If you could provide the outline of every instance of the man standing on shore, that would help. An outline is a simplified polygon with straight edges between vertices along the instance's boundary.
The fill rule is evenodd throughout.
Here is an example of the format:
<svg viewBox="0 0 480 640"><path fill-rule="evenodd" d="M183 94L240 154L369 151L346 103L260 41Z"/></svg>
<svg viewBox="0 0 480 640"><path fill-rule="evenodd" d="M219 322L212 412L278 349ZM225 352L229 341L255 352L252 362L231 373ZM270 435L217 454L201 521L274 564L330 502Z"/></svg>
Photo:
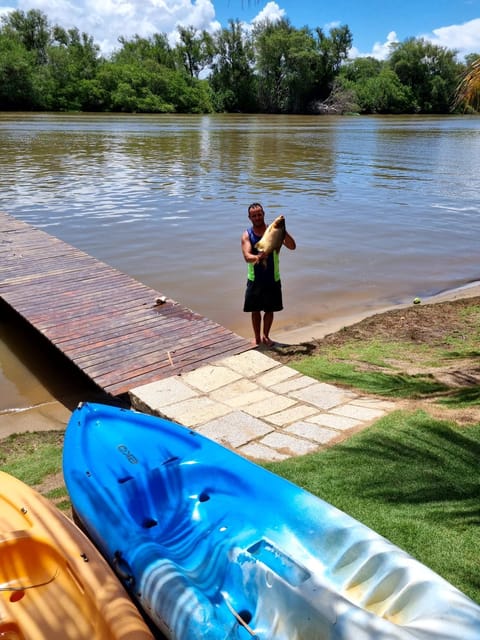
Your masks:
<svg viewBox="0 0 480 640"><path fill-rule="evenodd" d="M241 243L243 256L248 265L248 276L243 310L250 313L256 346L263 343L267 346L272 346L273 342L270 338L270 332L274 317L274 312L282 310L283 306L279 265L279 249L267 254L263 251L259 251L254 247L261 239L267 229L263 207L258 203L252 203L248 209L248 217L253 225L242 234ZM292 251L296 248L295 240L286 230L282 244ZM262 310L263 312L263 333L262 330Z"/></svg>

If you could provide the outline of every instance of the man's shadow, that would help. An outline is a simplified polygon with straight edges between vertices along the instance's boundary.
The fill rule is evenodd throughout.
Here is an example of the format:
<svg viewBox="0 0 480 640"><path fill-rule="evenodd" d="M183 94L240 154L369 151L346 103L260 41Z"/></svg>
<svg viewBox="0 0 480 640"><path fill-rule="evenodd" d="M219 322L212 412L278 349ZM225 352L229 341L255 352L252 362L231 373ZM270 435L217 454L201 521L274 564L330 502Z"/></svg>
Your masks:
<svg viewBox="0 0 480 640"><path fill-rule="evenodd" d="M312 342L303 342L296 344L291 344L275 341L271 346L264 344L257 345L257 349L261 351L267 351L265 352L273 351L281 356L309 355L314 350L316 345Z"/></svg>

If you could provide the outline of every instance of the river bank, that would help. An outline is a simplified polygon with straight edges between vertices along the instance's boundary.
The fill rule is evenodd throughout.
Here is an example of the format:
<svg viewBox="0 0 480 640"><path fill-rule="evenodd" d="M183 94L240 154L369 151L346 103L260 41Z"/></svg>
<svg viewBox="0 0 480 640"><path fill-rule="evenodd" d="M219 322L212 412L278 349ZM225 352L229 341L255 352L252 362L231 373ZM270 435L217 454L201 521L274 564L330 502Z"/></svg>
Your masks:
<svg viewBox="0 0 480 640"><path fill-rule="evenodd" d="M0 411L0 439L12 434L31 431L63 430L68 421L72 411L81 400L101 401L105 399L101 391L83 379L78 378L75 371L68 369L65 376L73 376L57 388L42 387L42 379L38 381L38 388L35 393L36 402L30 406L15 407ZM272 333L277 343L285 345L296 345L321 339L328 335L336 333L344 327L354 325L371 316L377 316L379 322L389 326L389 317L400 309L412 306L413 302L408 305L398 305L373 311L365 310L363 314L359 314L326 320L325 322L301 326L286 332ZM421 305L438 304L480 296L480 282L473 282L457 289L446 291L421 301ZM437 315L442 319L442 313Z"/></svg>
<svg viewBox="0 0 480 640"><path fill-rule="evenodd" d="M317 340L340 330L346 326L350 326L359 322L372 315L383 314L392 311L411 306L413 302L406 304L379 307L374 309L364 310L351 315L345 315L341 317L328 318L320 323L315 323L302 326L285 331L272 332L274 339L278 342L284 344L298 344L312 340ZM460 299L480 296L480 281L475 281L458 288L447 290L432 296L423 299L419 304L432 304L444 302L449 302Z"/></svg>

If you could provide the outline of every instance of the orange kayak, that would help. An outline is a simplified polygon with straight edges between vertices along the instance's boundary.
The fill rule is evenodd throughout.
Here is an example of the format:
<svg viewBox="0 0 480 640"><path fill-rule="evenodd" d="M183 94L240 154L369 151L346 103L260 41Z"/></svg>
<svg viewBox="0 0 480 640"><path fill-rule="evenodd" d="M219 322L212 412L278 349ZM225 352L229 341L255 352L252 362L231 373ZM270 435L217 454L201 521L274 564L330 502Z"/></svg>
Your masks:
<svg viewBox="0 0 480 640"><path fill-rule="evenodd" d="M41 495L11 475L0 471L0 639L8 640L152 640L153 636L140 614L107 563L81 530Z"/></svg>

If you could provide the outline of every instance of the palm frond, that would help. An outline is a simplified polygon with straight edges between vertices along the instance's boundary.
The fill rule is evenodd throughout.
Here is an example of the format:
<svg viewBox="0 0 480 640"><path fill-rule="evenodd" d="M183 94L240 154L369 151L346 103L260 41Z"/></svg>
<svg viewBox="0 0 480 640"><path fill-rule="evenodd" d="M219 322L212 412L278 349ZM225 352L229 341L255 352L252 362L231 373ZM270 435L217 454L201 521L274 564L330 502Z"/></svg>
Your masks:
<svg viewBox="0 0 480 640"><path fill-rule="evenodd" d="M456 90L453 108L457 108L463 105L466 107L471 107L478 111L480 107L480 58L477 58L467 69L460 82Z"/></svg>

